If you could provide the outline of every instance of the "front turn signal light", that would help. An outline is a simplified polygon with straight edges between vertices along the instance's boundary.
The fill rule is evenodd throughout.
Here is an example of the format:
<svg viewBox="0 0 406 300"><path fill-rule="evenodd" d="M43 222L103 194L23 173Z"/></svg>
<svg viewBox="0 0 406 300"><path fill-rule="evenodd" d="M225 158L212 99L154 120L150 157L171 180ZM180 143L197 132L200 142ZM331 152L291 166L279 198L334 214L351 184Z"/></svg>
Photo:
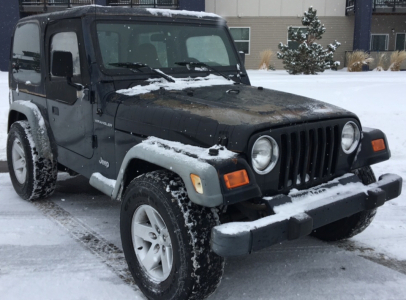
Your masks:
<svg viewBox="0 0 406 300"><path fill-rule="evenodd" d="M374 140L372 141L372 145L374 152L376 152L381 151L386 149L385 143L383 139L376 139L378 140Z"/></svg>
<svg viewBox="0 0 406 300"><path fill-rule="evenodd" d="M230 189L236 188L242 186L249 184L249 178L247 173L246 170L241 170L235 172L229 173L225 175L224 176L224 180L227 188Z"/></svg>
<svg viewBox="0 0 406 300"><path fill-rule="evenodd" d="M201 179L198 175L192 174L190 176L194 187L197 193L202 194L203 194L203 187Z"/></svg>

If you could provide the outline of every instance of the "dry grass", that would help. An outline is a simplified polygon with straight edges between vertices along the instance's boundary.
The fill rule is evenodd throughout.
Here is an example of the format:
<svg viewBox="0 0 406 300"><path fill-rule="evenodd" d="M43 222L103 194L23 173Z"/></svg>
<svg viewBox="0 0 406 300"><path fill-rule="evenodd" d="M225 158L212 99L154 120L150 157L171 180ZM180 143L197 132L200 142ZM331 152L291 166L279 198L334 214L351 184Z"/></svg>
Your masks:
<svg viewBox="0 0 406 300"><path fill-rule="evenodd" d="M361 72L362 70L363 65L367 65L373 62L374 60L367 52L361 51L355 51L351 53L347 53L347 59L348 71L351 72Z"/></svg>
<svg viewBox="0 0 406 300"><path fill-rule="evenodd" d="M379 55L377 66L375 70L378 71L385 71L385 67L387 59L387 57L385 53L383 53Z"/></svg>
<svg viewBox="0 0 406 300"><path fill-rule="evenodd" d="M270 62L271 62L273 55L274 57L274 53L272 50L268 49L268 50L263 51L260 53L261 61L259 68L261 70L268 70L270 66Z"/></svg>
<svg viewBox="0 0 406 300"><path fill-rule="evenodd" d="M404 50L402 51L397 51L393 52L390 58L390 65L389 69L392 71L400 71L401 64L406 60L406 51Z"/></svg>

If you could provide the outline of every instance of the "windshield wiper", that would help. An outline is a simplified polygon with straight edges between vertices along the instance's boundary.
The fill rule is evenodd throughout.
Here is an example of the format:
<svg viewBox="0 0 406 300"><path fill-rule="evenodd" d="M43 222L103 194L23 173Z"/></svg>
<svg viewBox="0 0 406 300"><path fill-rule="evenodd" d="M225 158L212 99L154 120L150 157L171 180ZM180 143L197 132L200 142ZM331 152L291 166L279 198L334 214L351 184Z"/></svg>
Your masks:
<svg viewBox="0 0 406 300"><path fill-rule="evenodd" d="M226 75L215 68L206 64L207 63L199 62L175 62L176 65L185 66L189 68L194 67L202 67L212 71L220 75L226 79L230 81L234 81Z"/></svg>
<svg viewBox="0 0 406 300"><path fill-rule="evenodd" d="M152 68L146 64L137 62L131 63L133 62L119 62L115 63L109 63L109 65L117 67L132 69L138 70L141 72L143 71L139 69L146 68L148 68L154 73L170 82L175 83L175 81L173 78L159 70Z"/></svg>

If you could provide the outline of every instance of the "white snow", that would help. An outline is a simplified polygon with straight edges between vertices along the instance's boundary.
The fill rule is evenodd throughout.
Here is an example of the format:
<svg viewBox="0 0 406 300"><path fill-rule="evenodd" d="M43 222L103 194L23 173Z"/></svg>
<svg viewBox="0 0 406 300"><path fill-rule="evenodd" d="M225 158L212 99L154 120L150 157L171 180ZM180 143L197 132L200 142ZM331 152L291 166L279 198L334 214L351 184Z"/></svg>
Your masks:
<svg viewBox="0 0 406 300"><path fill-rule="evenodd" d="M198 12L183 10L175 10L163 9L147 8L146 10L151 13L151 14L156 16L161 15L165 17L171 17L180 15L183 16L191 16L201 18L209 17L212 18L222 18L218 15L213 13L202 12Z"/></svg>
<svg viewBox="0 0 406 300"><path fill-rule="evenodd" d="M156 91L162 88L166 90L183 90L189 88L193 88L206 87L218 85L233 85L235 81L229 81L222 77L211 74L207 77L189 78L175 78L171 77L176 81L174 83L170 82L163 78L156 79L152 79L148 80L149 84L145 86L135 86L129 89L118 90L117 93L123 94L129 96L131 96L149 93L153 91Z"/></svg>
<svg viewBox="0 0 406 300"><path fill-rule="evenodd" d="M150 145L149 148L159 152L165 155L168 149L164 149L163 146L169 147L172 152L185 154L183 155L190 157L190 155L197 156L197 159L202 160L222 160L235 158L237 154L228 150L224 147L217 145L215 145L209 148L205 148L194 146L182 144L182 143L165 140L154 137L150 137L143 142L144 145ZM209 149L218 149L218 155L212 157L209 153ZM151 145L154 147L150 147Z"/></svg>
<svg viewBox="0 0 406 300"><path fill-rule="evenodd" d="M9 97L8 76L8 72L0 72L0 161L6 161L6 152L7 130L8 114L9 108Z"/></svg>

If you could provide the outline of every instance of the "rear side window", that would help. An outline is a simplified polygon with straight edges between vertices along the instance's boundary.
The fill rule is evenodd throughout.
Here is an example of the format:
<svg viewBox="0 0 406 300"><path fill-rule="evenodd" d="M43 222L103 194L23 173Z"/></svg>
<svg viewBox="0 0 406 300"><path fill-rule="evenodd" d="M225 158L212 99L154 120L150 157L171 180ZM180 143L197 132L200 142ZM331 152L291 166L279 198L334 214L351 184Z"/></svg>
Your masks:
<svg viewBox="0 0 406 300"><path fill-rule="evenodd" d="M14 37L12 57L13 69L13 76L15 80L29 84L39 84L41 81L41 66L40 35L39 27L33 23L26 23L18 26L15 32Z"/></svg>
<svg viewBox="0 0 406 300"><path fill-rule="evenodd" d="M55 51L63 51L72 53L73 63L73 76L80 76L80 60L77 36L75 32L63 32L55 34L52 38L51 47L51 63L54 50ZM52 77L55 76L51 73ZM50 69L52 70L52 66Z"/></svg>

